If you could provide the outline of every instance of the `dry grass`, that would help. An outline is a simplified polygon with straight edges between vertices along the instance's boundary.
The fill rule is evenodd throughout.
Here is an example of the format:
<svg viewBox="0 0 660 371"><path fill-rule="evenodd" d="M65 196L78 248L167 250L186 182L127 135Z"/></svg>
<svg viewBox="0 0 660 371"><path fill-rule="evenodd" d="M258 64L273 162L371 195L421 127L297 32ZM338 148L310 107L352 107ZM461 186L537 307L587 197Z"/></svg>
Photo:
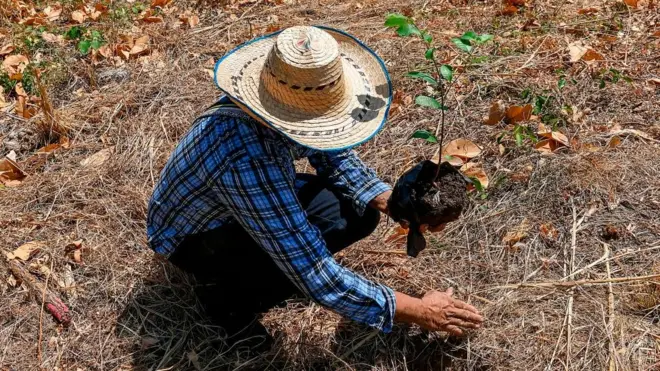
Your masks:
<svg viewBox="0 0 660 371"><path fill-rule="evenodd" d="M646 81L658 75L657 10L640 1L640 9L631 11L613 1L531 2L526 16L494 17L502 5L493 1L392 2L371 0L356 3L322 0L274 5L260 0L224 12L201 1L176 1L180 11L197 5L202 24L188 31L165 31L162 23L143 26L157 55L119 67L103 63L93 67L70 48L47 56L58 57L60 78L46 86L56 113L68 126L72 147L24 166L29 175L19 187L0 189L0 247L7 252L32 239L46 242L49 247L34 258L53 266L51 287L63 297L73 311L73 326L61 329L46 315L43 320L42 355L38 360L39 305L27 300L25 288L11 286L6 265L0 262L0 369L116 370L247 369L413 369L515 370L584 369L650 370L660 366L660 280L613 284L614 316L610 319L607 284L572 288L496 288L507 284L607 278L606 260L614 278L660 274L660 166L658 89ZM218 95L204 67L210 58L216 59L232 46L264 32L268 25L327 24L353 32L386 59L396 90L405 96L417 94L423 87L402 77L406 71L419 67L422 45L395 37L381 26L386 12L408 9L440 39L444 32L474 30L496 34L496 41L482 51L491 58L464 74L450 100L448 138L466 137L485 147L481 160L492 181L487 200L475 197L472 208L416 259L388 252L396 247L383 242L391 226L384 223L374 236L343 253L339 260L362 274L416 296L430 289L455 287L458 296L478 306L487 318L486 327L462 339L451 339L399 325L387 336L341 320L337 315L305 301L293 301L266 314L263 321L277 341L270 352L258 353L226 348L222 330L211 325L200 311L188 280L148 250L145 233L146 204L161 168L195 116ZM528 145L518 147L507 138L508 152L501 156L495 138L506 129L487 127L480 122L492 101L499 99L520 105L523 90L556 95L559 68L576 84L567 83L551 112L559 117L563 104L588 112L582 120L569 119L564 129L574 145L551 156L542 156ZM413 106L404 106L375 140L359 148L360 155L390 183L412 163L433 153L433 148L407 138L416 128L434 127L439 117ZM5 142L20 132L19 162L26 159L49 139L34 128L38 117L28 122L0 112L0 153L6 153ZM567 63L566 43L584 38L607 59L595 65ZM627 135L618 147L609 149L606 131L614 125L645 131L654 140ZM600 67L615 68L632 79L599 89L596 74ZM113 148L110 158L99 167L81 166L80 161L104 148ZM512 247L502 242L503 235L525 222L528 236ZM77 239L83 239L82 263L76 263L64 254L64 246ZM98 24L110 35L130 30L131 22L103 20ZM551 225L559 232L554 239L540 233L540 225ZM533 14L541 27L526 31L519 30ZM578 15L577 8L598 7L596 15ZM4 20L6 29L17 35L21 27ZM614 256L592 265L602 257L606 243ZM76 282L74 286L58 284L68 275ZM605 34L619 37L613 42L602 39ZM616 229L616 240L605 231Z"/></svg>

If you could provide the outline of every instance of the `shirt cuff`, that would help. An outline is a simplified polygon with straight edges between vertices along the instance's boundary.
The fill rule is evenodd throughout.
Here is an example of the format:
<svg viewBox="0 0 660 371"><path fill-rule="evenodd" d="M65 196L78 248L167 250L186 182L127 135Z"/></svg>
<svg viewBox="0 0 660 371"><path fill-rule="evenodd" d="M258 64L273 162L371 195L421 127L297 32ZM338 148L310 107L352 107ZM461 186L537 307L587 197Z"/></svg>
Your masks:
<svg viewBox="0 0 660 371"><path fill-rule="evenodd" d="M394 321L396 305L396 298L394 292L390 287L382 286L383 293L385 297L387 307L385 313L380 318L378 323L373 324L374 327L386 333L390 333L392 330Z"/></svg>
<svg viewBox="0 0 660 371"><path fill-rule="evenodd" d="M389 185L383 182L375 177L368 181L355 193L353 201L354 207L357 213L361 216L364 212L369 202L373 200L377 196L383 193L392 189Z"/></svg>

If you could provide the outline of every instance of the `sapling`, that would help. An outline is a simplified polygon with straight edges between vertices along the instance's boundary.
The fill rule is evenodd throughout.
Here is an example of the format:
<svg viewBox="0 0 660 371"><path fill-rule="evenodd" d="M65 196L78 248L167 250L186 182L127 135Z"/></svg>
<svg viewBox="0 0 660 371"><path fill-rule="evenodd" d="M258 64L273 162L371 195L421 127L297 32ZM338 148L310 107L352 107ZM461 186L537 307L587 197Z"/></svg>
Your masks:
<svg viewBox="0 0 660 371"><path fill-rule="evenodd" d="M466 188L467 182L457 169L444 160L442 153L445 129L446 98L454 80L454 68L447 64L441 64L436 58L436 48L432 35L426 30L419 28L412 18L399 14L391 14L386 17L385 26L395 28L398 35L402 37L417 37L422 39L426 46L424 57L433 72L412 71L407 73L407 77L424 80L432 89L431 95L419 95L414 99L417 105L441 111L441 118L434 133L424 130L417 130L412 136L438 145L441 156L437 164L431 161L424 161L407 171L398 179L388 204L392 219L399 221L406 221L409 225L407 244L407 254L414 257L426 247L426 241L420 230L421 225L439 225L456 220L468 203ZM491 35L479 35L471 31L465 33L459 38L451 39L454 45L470 57L475 47L492 39Z"/></svg>

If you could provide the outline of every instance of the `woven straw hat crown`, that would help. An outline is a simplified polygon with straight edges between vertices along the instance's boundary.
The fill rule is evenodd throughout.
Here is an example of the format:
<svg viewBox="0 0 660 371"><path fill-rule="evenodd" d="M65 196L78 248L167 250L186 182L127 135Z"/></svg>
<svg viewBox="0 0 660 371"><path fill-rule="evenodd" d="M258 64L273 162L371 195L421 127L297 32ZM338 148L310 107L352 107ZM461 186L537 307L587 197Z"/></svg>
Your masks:
<svg viewBox="0 0 660 371"><path fill-rule="evenodd" d="M281 103L311 112L321 114L331 108L337 106L346 95L345 87L342 78L343 72L342 63L339 57L339 44L329 33L314 27L297 26L286 29L277 36L276 41L268 55L261 78L268 93Z"/></svg>
<svg viewBox="0 0 660 371"><path fill-rule="evenodd" d="M298 143L312 148L324 150L336 150L350 147L368 140L383 126L391 100L391 88L388 74L381 59L358 40L344 32L325 27L296 26L253 40L234 49L217 62L215 72L216 84L237 104L255 118Z"/></svg>

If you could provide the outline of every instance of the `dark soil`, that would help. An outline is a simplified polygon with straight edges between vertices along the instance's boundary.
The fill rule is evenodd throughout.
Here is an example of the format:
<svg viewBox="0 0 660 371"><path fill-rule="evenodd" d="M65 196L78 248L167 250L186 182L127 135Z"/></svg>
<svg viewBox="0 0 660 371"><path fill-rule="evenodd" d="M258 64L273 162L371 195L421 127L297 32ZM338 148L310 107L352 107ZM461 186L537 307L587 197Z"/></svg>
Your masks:
<svg viewBox="0 0 660 371"><path fill-rule="evenodd" d="M426 247L426 242L422 234L418 230L420 225L425 224L433 226L450 222L458 219L462 211L468 204L466 189L467 181L461 173L448 163L442 163L438 171L438 165L430 161L423 161L402 175L397 182L389 202L389 207L392 218L397 221L406 220L410 225L408 240L408 255L415 256Z"/></svg>

